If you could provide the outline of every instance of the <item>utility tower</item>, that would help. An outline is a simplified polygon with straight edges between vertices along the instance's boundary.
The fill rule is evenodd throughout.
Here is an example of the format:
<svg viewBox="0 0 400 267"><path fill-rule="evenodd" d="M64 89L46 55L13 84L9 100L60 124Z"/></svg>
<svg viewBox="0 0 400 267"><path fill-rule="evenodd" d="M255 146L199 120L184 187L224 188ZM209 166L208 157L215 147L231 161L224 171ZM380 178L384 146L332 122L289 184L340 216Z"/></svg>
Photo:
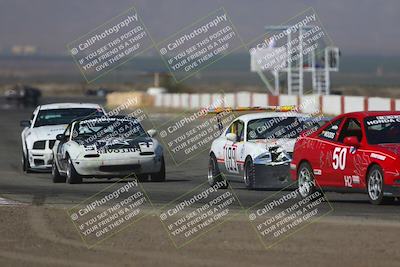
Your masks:
<svg viewBox="0 0 400 267"><path fill-rule="evenodd" d="M311 73L312 89L313 94L330 95L330 72L337 72L339 69L339 48L326 45L315 37L310 39L304 38L310 36L310 32L314 31L316 26L311 25L299 27L295 32L289 30L294 26L288 25L286 26L267 26L266 30L273 35L273 33L285 33L281 35L280 45L273 44L273 39L266 47L262 46L255 49L251 54L251 71L257 72L265 83L270 92L276 95L281 92L280 85L280 78L282 75L286 76L287 86L287 91L289 95L304 95L304 80L307 73ZM274 80L274 87L270 84L268 78L272 76Z"/></svg>

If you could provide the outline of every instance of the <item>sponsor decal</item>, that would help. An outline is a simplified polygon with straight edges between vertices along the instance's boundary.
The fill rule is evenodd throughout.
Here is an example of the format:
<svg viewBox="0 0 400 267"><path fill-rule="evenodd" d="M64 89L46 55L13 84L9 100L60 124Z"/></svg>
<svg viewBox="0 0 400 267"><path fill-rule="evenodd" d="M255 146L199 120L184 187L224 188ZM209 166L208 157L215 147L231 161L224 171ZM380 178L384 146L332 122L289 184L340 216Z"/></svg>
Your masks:
<svg viewBox="0 0 400 267"><path fill-rule="evenodd" d="M315 175L322 175L322 170L320 169L314 169L313 171Z"/></svg>
<svg viewBox="0 0 400 267"><path fill-rule="evenodd" d="M353 187L353 184L360 184L360 176L354 175L345 175L344 178L344 185L347 187Z"/></svg>
<svg viewBox="0 0 400 267"><path fill-rule="evenodd" d="M138 148L122 148L116 149L104 148L106 149L101 149L98 151L100 154L115 153L125 153L140 152L140 149Z"/></svg>
<svg viewBox="0 0 400 267"><path fill-rule="evenodd" d="M400 122L400 116L398 115L391 115L387 116L383 116L369 117L367 118L366 123L368 126L381 124L384 123L391 123Z"/></svg>
<svg viewBox="0 0 400 267"><path fill-rule="evenodd" d="M386 156L380 155L381 154L371 153L370 156L372 158L379 159L377 160L382 160L382 161L386 159Z"/></svg>
<svg viewBox="0 0 400 267"><path fill-rule="evenodd" d="M358 184L360 183L360 177L359 176L355 176L353 175L352 177L353 183Z"/></svg>
<svg viewBox="0 0 400 267"><path fill-rule="evenodd" d="M334 139L335 137L335 133L327 131L323 131L323 136L330 139Z"/></svg>
<svg viewBox="0 0 400 267"><path fill-rule="evenodd" d="M296 170L296 164L290 163L290 169L292 170Z"/></svg>

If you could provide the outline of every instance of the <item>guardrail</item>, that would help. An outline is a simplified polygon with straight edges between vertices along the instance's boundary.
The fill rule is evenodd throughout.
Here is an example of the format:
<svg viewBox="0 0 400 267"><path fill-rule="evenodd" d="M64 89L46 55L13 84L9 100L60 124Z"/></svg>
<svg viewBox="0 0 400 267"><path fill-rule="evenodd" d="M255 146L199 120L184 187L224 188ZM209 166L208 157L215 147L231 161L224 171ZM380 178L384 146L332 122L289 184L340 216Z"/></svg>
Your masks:
<svg viewBox="0 0 400 267"><path fill-rule="evenodd" d="M195 93L191 94L187 93L167 93L150 96L140 92L141 97L147 101L142 105L150 105L162 108L187 109L196 109L208 107L214 103L220 107L233 107L231 108L257 106L262 107L278 105L297 105L302 112L310 113L318 111L327 114L336 115L349 112L358 111L370 111L375 110L384 111L382 110L391 111L400 110L400 99L385 98L377 97L351 96L329 95L306 95L302 96L282 95L275 96L264 93L242 92L233 93ZM113 102L113 105L116 105L113 93L107 96L108 103ZM122 93L118 93L118 99L127 99ZM133 93L125 93L130 95ZM217 101L222 99L224 101Z"/></svg>

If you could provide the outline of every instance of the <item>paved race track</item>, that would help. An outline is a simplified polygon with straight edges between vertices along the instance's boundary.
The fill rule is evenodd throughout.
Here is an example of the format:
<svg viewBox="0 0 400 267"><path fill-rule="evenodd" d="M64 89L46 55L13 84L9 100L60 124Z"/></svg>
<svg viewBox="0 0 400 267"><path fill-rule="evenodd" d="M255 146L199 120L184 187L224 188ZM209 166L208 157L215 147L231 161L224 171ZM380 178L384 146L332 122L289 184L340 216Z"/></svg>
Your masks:
<svg viewBox="0 0 400 267"><path fill-rule="evenodd" d="M2 197L36 205L59 204L69 205L78 203L112 184L115 180L86 179L83 184L74 185L66 184L53 184L49 174L43 173L24 174L21 170L21 149L19 120L28 119L33 109L28 108L22 109L3 105L0 114L0 146L1 150L0 157L0 193ZM154 183L148 182L143 184L145 189L154 205L164 205L206 181L206 177L208 160L207 151L204 151L194 159L178 167L176 167L167 156L167 183ZM349 194L327 193L327 197L334 209L330 216L362 217L399 221L400 217L400 203L384 206L374 206L370 205L365 195L359 194ZM249 191L245 189L242 183L230 183L243 206L248 207L274 194L273 198L277 198L282 194L275 191L262 190L258 191ZM166 119L165 115L154 114L154 121L160 123ZM72 99L44 99L49 102L77 101Z"/></svg>

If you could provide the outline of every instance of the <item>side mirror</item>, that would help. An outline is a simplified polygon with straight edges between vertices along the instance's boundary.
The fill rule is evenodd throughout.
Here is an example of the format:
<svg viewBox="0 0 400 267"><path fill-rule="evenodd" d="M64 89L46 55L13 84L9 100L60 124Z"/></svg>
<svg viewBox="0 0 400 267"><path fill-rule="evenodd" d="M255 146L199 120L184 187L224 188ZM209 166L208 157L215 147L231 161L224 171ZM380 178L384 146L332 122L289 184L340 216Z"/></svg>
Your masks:
<svg viewBox="0 0 400 267"><path fill-rule="evenodd" d="M350 146L356 147L356 148L360 147L360 143L357 137L355 136L349 136L344 138L344 144Z"/></svg>
<svg viewBox="0 0 400 267"><path fill-rule="evenodd" d="M67 139L67 138L68 137L63 134L57 134L56 136L56 140L63 141Z"/></svg>
<svg viewBox="0 0 400 267"><path fill-rule="evenodd" d="M151 137L155 137L157 135L157 131L155 129L151 129L147 131L148 135Z"/></svg>
<svg viewBox="0 0 400 267"><path fill-rule="evenodd" d="M24 120L20 121L20 126L23 127L30 127L31 126L31 122L28 120Z"/></svg>
<svg viewBox="0 0 400 267"><path fill-rule="evenodd" d="M226 137L229 141L236 142L237 140L237 135L233 133L228 133L227 135L226 133Z"/></svg>

